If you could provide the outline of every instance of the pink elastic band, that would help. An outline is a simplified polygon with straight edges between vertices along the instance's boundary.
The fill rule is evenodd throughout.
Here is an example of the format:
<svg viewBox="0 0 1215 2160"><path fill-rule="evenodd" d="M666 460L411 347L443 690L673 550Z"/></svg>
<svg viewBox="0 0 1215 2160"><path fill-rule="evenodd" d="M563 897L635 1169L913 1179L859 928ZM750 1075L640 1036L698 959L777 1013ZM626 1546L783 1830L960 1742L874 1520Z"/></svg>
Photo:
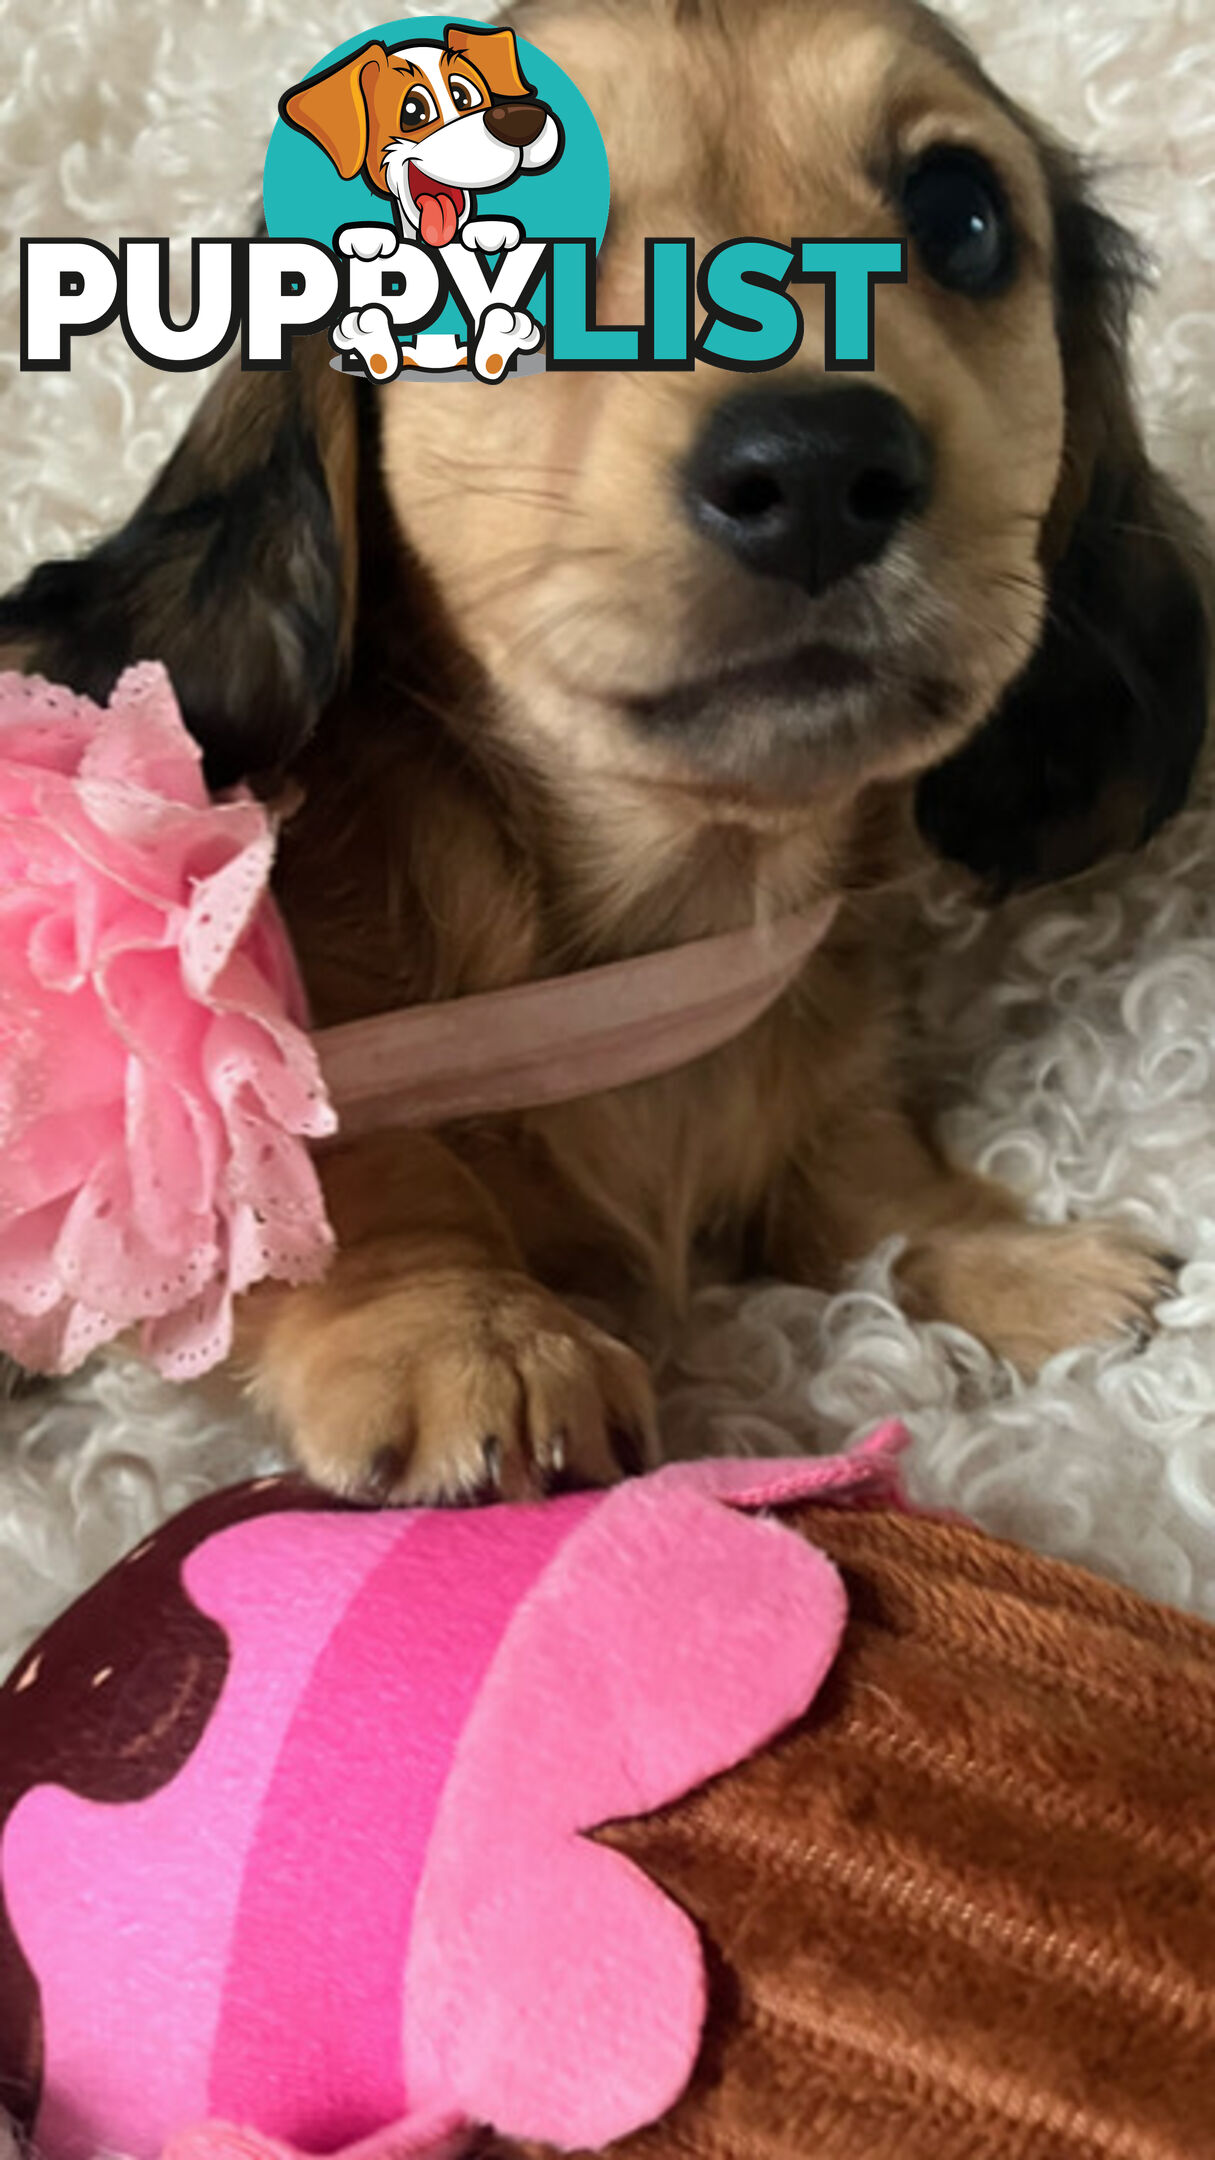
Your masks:
<svg viewBox="0 0 1215 2160"><path fill-rule="evenodd" d="M344 1139L395 1126L425 1126L563 1101L620 1087L674 1070L737 1038L776 1002L827 935L839 906L831 897L805 913L567 975L401 1010L319 1031L312 1037Z"/></svg>

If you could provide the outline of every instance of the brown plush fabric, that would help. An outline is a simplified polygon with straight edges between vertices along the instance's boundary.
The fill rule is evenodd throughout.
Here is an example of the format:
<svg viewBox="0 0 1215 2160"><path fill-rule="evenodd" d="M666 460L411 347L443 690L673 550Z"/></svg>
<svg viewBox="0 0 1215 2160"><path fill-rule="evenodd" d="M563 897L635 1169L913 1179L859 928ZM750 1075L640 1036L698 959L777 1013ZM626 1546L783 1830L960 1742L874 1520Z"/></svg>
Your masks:
<svg viewBox="0 0 1215 2160"><path fill-rule="evenodd" d="M1215 2157L1215 1631L1063 1566L1015 1550L956 1523L814 1508L793 1519L845 1572L852 1613L838 1665L807 1719L764 1755L660 1816L605 1832L698 1920L707 1946L712 2006L693 2088L664 2122L611 2149L624 2160L1162 2160Z"/></svg>

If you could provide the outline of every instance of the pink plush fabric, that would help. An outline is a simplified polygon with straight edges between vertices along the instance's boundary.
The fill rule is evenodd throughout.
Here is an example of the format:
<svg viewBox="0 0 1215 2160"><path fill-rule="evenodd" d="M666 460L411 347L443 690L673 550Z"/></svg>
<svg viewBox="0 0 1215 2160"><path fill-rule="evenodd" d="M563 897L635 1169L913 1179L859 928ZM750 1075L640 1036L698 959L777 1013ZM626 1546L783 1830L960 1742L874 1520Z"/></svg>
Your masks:
<svg viewBox="0 0 1215 2160"><path fill-rule="evenodd" d="M121 1807L91 1803L55 1785L33 1791L11 1816L3 1842L3 1887L13 1921L40 1981L45 2039L44 2097L37 2124L38 2149L50 2160L91 2160L103 2148L139 2159L157 2153L167 2134L213 2112L211 2077L231 1952L262 1808L313 1675L370 1574L409 1531L412 1517L283 1516L258 1520L253 1550L242 1527L207 1542L187 1564L186 1583L200 1605L221 1623L234 1649L219 1708L178 1777L146 1801ZM318 1794L311 1821L317 1834L329 1797ZM273 2134L280 2125L271 2117L257 2127Z"/></svg>
<svg viewBox="0 0 1215 2160"><path fill-rule="evenodd" d="M612 1819L644 1815L754 1752L808 1705L836 1654L847 1610L837 1570L814 1548L772 1522L745 1521L685 1481L673 1487L660 1478L618 1486L567 1541L516 1616L461 1737L432 1836L412 1931L406 1982L407 2087L415 2107L454 2101L470 2119L509 2127L512 2135L595 2149L665 2114L687 2085L705 2010L703 1959L692 1922L625 1858L579 1835Z"/></svg>
<svg viewBox="0 0 1215 2160"><path fill-rule="evenodd" d="M844 1455L786 1460L718 1457L672 1463L651 1474L648 1487L662 1491L684 1488L742 1509L771 1509L805 1500L841 1496L850 1506L907 1509L899 1461L910 1440L905 1428L897 1419L882 1423Z"/></svg>
<svg viewBox="0 0 1215 2160"><path fill-rule="evenodd" d="M300 1281L322 1271L332 1243L306 1142L332 1130L288 945L266 893L275 839L266 810L246 793L212 804L164 669L151 663L127 671L106 709L33 677L0 675L0 1345L32 1369L70 1371L101 1343L138 1328L144 1350L166 1375L185 1378L217 1362L230 1345L232 1296L269 1274Z"/></svg>
<svg viewBox="0 0 1215 2160"><path fill-rule="evenodd" d="M434 2117L417 2117L407 2125L398 2122L345 2149L339 2160L457 2160L468 2144L468 2126L463 2118L445 2111ZM162 2160L309 2160L297 2148L244 2127L217 2120L169 2139Z"/></svg>
<svg viewBox="0 0 1215 2160"><path fill-rule="evenodd" d="M243 1892L229 1944L207 2105L217 2116L273 2130L318 2153L370 2137L412 2110L402 2050L404 1980L415 1900L435 1816L459 1739L512 1615L592 1502L578 1499L557 1510L533 1507L478 1513L409 1515L363 1581L316 1660L283 1741L245 1856ZM226 1627L266 1565L266 1524L229 1531L197 1556L186 1577L197 1603ZM319 1522L315 1566L356 1541L349 1518ZM324 1794L324 1835L332 1864L318 1867L317 1793ZM274 1661L274 1642L247 1645L260 1662ZM453 2098L441 2095L436 2116L452 2114Z"/></svg>
<svg viewBox="0 0 1215 2160"><path fill-rule="evenodd" d="M271 2160L305 2151L381 2160L419 2150L438 2160L458 2124L488 2119L505 2134L598 2146L662 2114L684 2087L698 2052L705 1991L699 1943L686 1918L628 1863L583 1835L598 1824L658 1807L761 1746L811 1700L836 1651L846 1607L834 1567L775 1520L743 1521L723 1500L756 1508L815 1492L861 1501L895 1489L900 1432L888 1427L855 1456L794 1463L686 1466L597 1495L465 1514L275 1514L236 1524L201 1544L186 1563L186 1589L229 1640L229 1672L210 1722L182 1771L148 1800L108 1805L42 1786L16 1804L0 1854L9 1913L42 1990L46 2079L35 2139L46 2160L80 2160L103 2147L150 2160L173 2138L177 2160Z"/></svg>

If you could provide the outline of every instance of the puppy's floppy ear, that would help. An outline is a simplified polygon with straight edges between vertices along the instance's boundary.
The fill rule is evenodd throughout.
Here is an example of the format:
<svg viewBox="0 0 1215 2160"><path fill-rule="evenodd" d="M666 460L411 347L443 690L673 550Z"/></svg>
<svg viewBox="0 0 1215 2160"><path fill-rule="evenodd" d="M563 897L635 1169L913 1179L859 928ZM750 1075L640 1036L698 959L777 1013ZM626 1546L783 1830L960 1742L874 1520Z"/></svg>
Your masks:
<svg viewBox="0 0 1215 2160"><path fill-rule="evenodd" d="M388 67L388 55L382 44L374 41L334 67L291 88L278 103L282 119L320 145L345 181L357 177L366 160L369 146L368 100L380 70Z"/></svg>
<svg viewBox="0 0 1215 2160"><path fill-rule="evenodd" d="M1039 139L1055 212L1056 316L1066 384L1067 420L1063 465L1041 548L1048 610L1037 652L974 739L920 782L917 807L921 830L940 852L972 869L995 893L1071 875L1114 851L1137 846L1182 805L1205 732L1208 714L1208 574L1197 523L1148 460L1133 412L1126 357L1127 323L1144 264L1132 239L1090 202L1079 163L1055 144Z"/></svg>
<svg viewBox="0 0 1215 2160"><path fill-rule="evenodd" d="M508 28L498 29L449 24L444 31L444 43L450 55L467 58L476 67L494 100L529 99L535 97L535 89L522 77L514 32Z"/></svg>
<svg viewBox="0 0 1215 2160"><path fill-rule="evenodd" d="M212 786L281 769L302 747L343 674L351 634L357 573L357 416L354 384L330 368L327 339L298 339L290 371L225 371L207 395L182 442L127 525L80 560L45 563L0 604L0 665L17 665L103 699L124 667L140 659L161 659L169 669L187 723L203 750Z"/></svg>

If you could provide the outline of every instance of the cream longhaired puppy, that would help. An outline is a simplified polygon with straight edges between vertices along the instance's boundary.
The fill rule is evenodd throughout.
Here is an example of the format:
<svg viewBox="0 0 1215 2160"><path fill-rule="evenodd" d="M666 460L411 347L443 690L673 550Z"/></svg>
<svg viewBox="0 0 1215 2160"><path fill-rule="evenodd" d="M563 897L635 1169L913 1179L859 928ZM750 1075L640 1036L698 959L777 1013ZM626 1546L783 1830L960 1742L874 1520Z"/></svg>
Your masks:
<svg viewBox="0 0 1215 2160"><path fill-rule="evenodd" d="M901 1085L897 954L875 893L909 861L913 828L999 888L1070 872L1149 831L1182 801L1206 718L1206 625L1193 532L1146 458L1128 395L1122 342L1136 251L1089 200L1077 162L995 89L957 37L911 0L522 0L512 23L572 76L603 128L614 188L595 301L600 322L639 320L646 236L816 235L907 238L909 282L877 290L875 373L824 375L819 294L806 287L803 349L779 374L537 374L495 389L374 391L335 374L323 338L300 348L290 375L228 373L125 531L79 563L44 566L0 613L10 656L99 694L132 657L165 659L215 780L294 778L304 802L284 834L280 890L321 1024L657 949L842 895L834 930L786 997L744 1037L673 1076L527 1115L346 1146L323 1169L341 1250L323 1286L254 1296L242 1316L241 1365L311 1473L334 1489L409 1499L534 1490L564 1471L606 1477L654 1443L649 1381L640 1359L565 1302L575 1290L683 1301L693 1281L753 1268L826 1285L888 1234L905 1239L899 1279L910 1311L949 1318L1028 1370L1061 1346L1142 1325L1168 1282L1164 1261L1106 1223L1032 1227L1011 1194L946 1160Z"/></svg>

